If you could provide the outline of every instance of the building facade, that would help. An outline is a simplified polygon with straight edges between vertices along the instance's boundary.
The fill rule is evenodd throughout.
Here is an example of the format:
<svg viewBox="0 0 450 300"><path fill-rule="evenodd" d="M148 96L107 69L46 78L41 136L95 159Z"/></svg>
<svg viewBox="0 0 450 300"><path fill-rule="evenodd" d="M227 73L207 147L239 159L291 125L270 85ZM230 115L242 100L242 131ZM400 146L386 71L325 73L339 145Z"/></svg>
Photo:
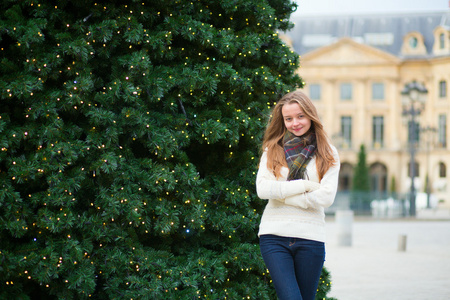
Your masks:
<svg viewBox="0 0 450 300"><path fill-rule="evenodd" d="M411 186L411 167L415 172L414 186L417 193L428 192L440 207L450 208L450 147L449 143L450 101L449 89L450 77L450 11L442 12L330 17L309 17L296 20L294 29L286 34L286 38L297 53L301 54L301 67L298 71L305 82L305 90L317 107L327 131L340 152L341 166L339 192L350 191L352 187L353 169L357 162L358 152L361 145L365 145L372 191L384 197L394 192L399 195L409 193ZM402 100L402 91L406 85L413 82L419 83L427 89L426 101L415 107L415 120L411 119L411 104ZM410 143L414 139L415 164L411 166Z"/></svg>

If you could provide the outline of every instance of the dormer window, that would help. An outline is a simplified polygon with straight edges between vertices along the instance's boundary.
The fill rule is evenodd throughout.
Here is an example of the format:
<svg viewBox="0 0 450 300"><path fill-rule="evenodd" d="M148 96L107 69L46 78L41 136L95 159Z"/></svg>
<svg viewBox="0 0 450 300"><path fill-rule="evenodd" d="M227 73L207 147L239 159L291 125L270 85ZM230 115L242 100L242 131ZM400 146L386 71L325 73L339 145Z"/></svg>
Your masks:
<svg viewBox="0 0 450 300"><path fill-rule="evenodd" d="M412 35L409 39L409 45L411 49L416 49L418 45L418 41L417 37L413 36Z"/></svg>
<svg viewBox="0 0 450 300"><path fill-rule="evenodd" d="M426 55L427 53L426 48L424 43L424 39L421 33L414 31L415 32L411 32L404 36L403 44L402 49L401 51L403 55Z"/></svg>
<svg viewBox="0 0 450 300"><path fill-rule="evenodd" d="M439 26L435 28L434 33L434 37L433 54L436 55L448 55L450 52L450 28L442 26Z"/></svg>

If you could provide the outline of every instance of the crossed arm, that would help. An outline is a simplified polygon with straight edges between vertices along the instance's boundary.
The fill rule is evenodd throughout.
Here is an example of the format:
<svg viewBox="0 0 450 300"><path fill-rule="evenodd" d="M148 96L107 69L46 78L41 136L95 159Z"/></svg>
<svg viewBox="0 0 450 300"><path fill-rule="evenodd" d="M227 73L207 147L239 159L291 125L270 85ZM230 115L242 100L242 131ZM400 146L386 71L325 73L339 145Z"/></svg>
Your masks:
<svg viewBox="0 0 450 300"><path fill-rule="evenodd" d="M272 172L267 169L267 153L265 152L261 158L260 166L258 172L256 182L256 186L258 197L262 199L272 199L283 202L288 205L296 206L306 209L320 206L325 207L331 206L334 200L337 190L340 163L337 151L333 148L336 163L325 174L320 183L316 182L318 181L317 175L311 177L312 180L303 180L303 179L287 181L277 180Z"/></svg>

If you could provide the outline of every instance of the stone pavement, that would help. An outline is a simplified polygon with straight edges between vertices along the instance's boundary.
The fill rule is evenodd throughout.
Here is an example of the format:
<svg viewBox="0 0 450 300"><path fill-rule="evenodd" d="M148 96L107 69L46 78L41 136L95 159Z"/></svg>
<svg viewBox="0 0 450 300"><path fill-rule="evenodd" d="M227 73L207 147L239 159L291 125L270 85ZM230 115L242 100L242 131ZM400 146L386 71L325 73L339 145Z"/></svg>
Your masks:
<svg viewBox="0 0 450 300"><path fill-rule="evenodd" d="M339 246L337 238L338 225L333 217L327 217L327 235L325 267L331 272L332 287L328 296L341 300L445 300L450 299L450 220L394 219L375 219L370 217L364 218L355 217L352 223L352 246ZM406 235L406 252L399 251L399 239L400 235Z"/></svg>

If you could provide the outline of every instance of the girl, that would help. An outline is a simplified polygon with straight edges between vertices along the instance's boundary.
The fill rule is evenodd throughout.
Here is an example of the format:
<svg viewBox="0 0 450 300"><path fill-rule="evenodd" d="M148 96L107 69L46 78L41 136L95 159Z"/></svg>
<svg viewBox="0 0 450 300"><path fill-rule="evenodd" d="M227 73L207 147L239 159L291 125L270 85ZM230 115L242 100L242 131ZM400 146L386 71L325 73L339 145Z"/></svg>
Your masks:
<svg viewBox="0 0 450 300"><path fill-rule="evenodd" d="M279 300L314 300L325 257L325 218L324 209L332 204L336 194L340 164L336 148L330 144L316 110L310 99L302 91L294 91L283 96L274 108L263 141L263 149L256 181L257 197L269 200L262 215L259 232L261 253L272 278Z"/></svg>

